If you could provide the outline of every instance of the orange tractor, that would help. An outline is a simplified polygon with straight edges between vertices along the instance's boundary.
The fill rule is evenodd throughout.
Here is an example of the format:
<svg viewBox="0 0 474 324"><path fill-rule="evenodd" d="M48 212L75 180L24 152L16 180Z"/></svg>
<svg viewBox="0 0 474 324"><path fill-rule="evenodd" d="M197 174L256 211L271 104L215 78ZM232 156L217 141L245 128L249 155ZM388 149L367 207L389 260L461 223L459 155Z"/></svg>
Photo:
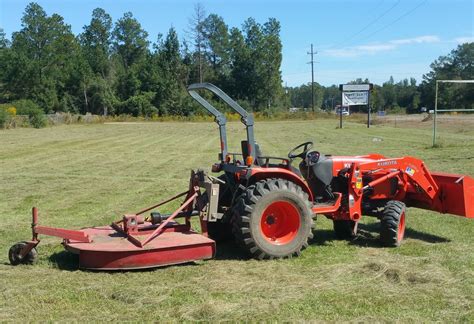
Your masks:
<svg viewBox="0 0 474 324"><path fill-rule="evenodd" d="M189 189L178 195L135 213L125 215L111 225L74 230L38 226L38 209L33 209L33 239L15 244L10 250L9 256L11 264L30 263L34 261L40 234L61 237L66 249L79 255L79 267L88 269L115 270L146 268L212 258L215 253L215 242L232 237L252 256L258 259L282 258L300 254L313 236L313 219L320 214L333 220L335 234L341 239L356 236L358 223L363 215L377 217L381 221L380 240L384 246L398 246L403 239L406 226L406 207L415 207L445 213L474 218L474 180L470 176L430 172L422 160L411 157L388 158L378 154L358 156L334 156L314 151L312 142L303 143L290 151L287 157L264 156L254 138L252 116L216 86L205 83L188 86L189 94L216 118L220 134L220 147L219 162L212 166L212 172L221 174L217 177L202 171L192 171ZM242 152L230 153L227 148L226 117L197 91L208 90L225 102L239 115L246 128L247 139L241 142ZM155 209L179 197L186 197L180 207L173 214L161 214ZM200 218L201 234L192 229L190 219L195 216ZM184 222L177 222L177 218L183 218Z"/></svg>

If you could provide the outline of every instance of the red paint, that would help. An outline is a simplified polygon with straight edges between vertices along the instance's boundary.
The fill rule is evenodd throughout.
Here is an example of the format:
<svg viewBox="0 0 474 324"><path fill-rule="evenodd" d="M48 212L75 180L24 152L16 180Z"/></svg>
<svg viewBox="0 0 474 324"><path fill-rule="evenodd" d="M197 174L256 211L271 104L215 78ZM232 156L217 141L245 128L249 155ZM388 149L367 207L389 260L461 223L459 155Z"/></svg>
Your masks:
<svg viewBox="0 0 474 324"><path fill-rule="evenodd" d="M142 243L142 247L143 247L150 242L159 235L164 227L171 221L183 210L191 203L192 203L197 196L198 194L197 195L198 188L194 188L194 192L171 216L157 227Z"/></svg>
<svg viewBox="0 0 474 324"><path fill-rule="evenodd" d="M189 191L175 196L156 205L143 209L136 214L126 215L120 220L107 226L87 228L79 230L72 230L42 226L38 226L38 208L32 208L32 223L33 238L21 252L24 256L39 243L38 234L61 237L65 248L70 251L79 255L79 268L102 270L123 270L148 268L189 262L199 260L212 258L215 253L215 242L206 237L206 226L202 226L205 235L198 234L190 229L189 219L186 219L186 224L178 224L172 220L183 210L191 211L200 189L197 185L197 178L192 178ZM183 196L186 193L186 199L172 215L159 225L148 222L140 215L149 210Z"/></svg>
<svg viewBox="0 0 474 324"><path fill-rule="evenodd" d="M266 240L271 243L277 245L289 244L296 236L300 227L300 212L296 205L288 201L275 201L266 207L262 215L260 225L261 232Z"/></svg>
<svg viewBox="0 0 474 324"><path fill-rule="evenodd" d="M65 239L69 239L81 242L91 242L91 241L90 237L83 232L81 231L75 230L71 230L59 228L40 226L36 225L38 226L35 226L35 232L36 234L40 234L59 237Z"/></svg>
<svg viewBox="0 0 474 324"><path fill-rule="evenodd" d="M405 212L403 212L400 218L397 234L397 238L398 242L401 242L403 239L405 231Z"/></svg>
<svg viewBox="0 0 474 324"><path fill-rule="evenodd" d="M312 201L314 200L313 195L310 189L304 180L294 173L289 170L284 168L272 167L260 167L254 166L249 169L251 175L250 182L256 182L263 179L274 178L272 177L284 179L292 182L300 186L309 196L309 200Z"/></svg>
<svg viewBox="0 0 474 324"><path fill-rule="evenodd" d="M331 205L332 204L317 204L313 205L312 210L313 214L329 214L336 213L340 208L342 198L342 194L340 193L336 193L337 197L335 202Z"/></svg>
<svg viewBox="0 0 474 324"><path fill-rule="evenodd" d="M83 229L84 233L92 237L93 243L84 243L72 241L67 241L63 244L67 250L74 253L79 254L79 264L80 268L88 269L109 270L125 270L155 267L189 262L199 260L212 258L215 254L215 242L193 231L187 230L183 225L176 225L165 231L149 243L145 248L141 248L128 241L124 235L117 235L117 232L108 226ZM150 231L145 231L140 236L150 235Z"/></svg>

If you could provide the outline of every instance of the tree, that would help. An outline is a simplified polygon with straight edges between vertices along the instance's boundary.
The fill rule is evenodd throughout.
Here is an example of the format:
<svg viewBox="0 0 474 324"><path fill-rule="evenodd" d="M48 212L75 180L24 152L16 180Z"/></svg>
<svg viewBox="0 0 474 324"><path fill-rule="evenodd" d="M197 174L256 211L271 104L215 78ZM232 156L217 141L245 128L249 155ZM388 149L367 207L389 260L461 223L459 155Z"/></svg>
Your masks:
<svg viewBox="0 0 474 324"><path fill-rule="evenodd" d="M196 3L194 7L194 11L193 16L189 18L188 25L188 33L194 46L196 55L197 67L197 80L201 83L204 81L203 56L204 38L205 38L203 28L204 28L203 23L206 17L205 7L200 3Z"/></svg>
<svg viewBox="0 0 474 324"><path fill-rule="evenodd" d="M113 39L112 45L114 50L115 60L117 70L116 93L118 98L126 103L129 98L140 95L142 91L143 77L142 71L147 70L147 61L149 54L148 47L149 43L147 38L148 34L141 26L139 22L133 17L132 13L128 12L116 22L112 35ZM140 107L143 101L152 98L149 94L134 101L130 101L134 106L129 108L138 107L135 103L140 102ZM121 105L120 113L128 113L127 108L127 103ZM142 111L140 108L136 111Z"/></svg>
<svg viewBox="0 0 474 324"><path fill-rule="evenodd" d="M474 79L474 42L462 44L445 56L441 56L430 65L432 70L423 76L423 81L420 87L421 95L421 101L422 105L433 108L435 99L435 88L436 80L465 80ZM440 88L438 105L446 109L462 108L467 109L473 108L474 96L474 87L471 85L449 84L441 84Z"/></svg>
<svg viewBox="0 0 474 324"><path fill-rule="evenodd" d="M7 89L7 84L10 80L9 81L8 71L10 70L10 66L12 62L12 51L10 47L10 41L7 39L6 34L2 28L0 28L0 103L8 101L11 95Z"/></svg>
<svg viewBox="0 0 474 324"><path fill-rule="evenodd" d="M178 36L174 28L170 28L164 41L157 48L157 53L156 53L161 74L159 90L156 97L155 102L160 109L161 112L165 112L174 115L186 115L190 113L183 104L183 98L186 96L185 91L185 85L182 83L185 78L185 68L182 61Z"/></svg>
<svg viewBox="0 0 474 324"><path fill-rule="evenodd" d="M253 76L251 74L252 66L250 58L251 54L245 43L244 37L240 29L233 27L230 32L230 57L231 73L230 71L231 78L228 91L233 97L244 100L249 100L249 98L252 86L251 80Z"/></svg>
<svg viewBox="0 0 474 324"><path fill-rule="evenodd" d="M280 67L282 58L279 21L272 18L262 25L252 18L247 19L241 28L229 28L222 17L215 14L207 16L201 3L196 5L190 23L191 43L180 43L176 30L172 27L163 39L160 34L152 51L149 47L148 34L130 12L126 13L113 24L110 15L101 8L94 9L90 21L76 38L61 16L56 14L48 15L38 3L30 3L25 9L20 30L12 34L11 43L0 28L0 102L10 102L19 99L32 100L46 112L63 111L100 114L129 114L138 115L169 114L186 115L191 113L189 99L185 89L188 83L207 80L216 84L241 102L246 108L261 111L286 105L289 97L283 95ZM323 89L319 87L318 102L322 103Z"/></svg>
<svg viewBox="0 0 474 324"><path fill-rule="evenodd" d="M42 7L35 3L30 3L26 8L22 20L22 28L19 32L15 32L12 37L13 60L10 65L9 78L9 90L14 93L16 98L25 98L32 99L48 111L55 110L62 110L71 108L60 104L60 98L70 94L65 86L77 62L78 44L71 30L70 26L65 24L62 17L56 14L48 17Z"/></svg>
<svg viewBox="0 0 474 324"><path fill-rule="evenodd" d="M274 18L270 18L263 26L263 42L261 50L262 54L262 61L259 67L258 72L262 79L261 87L263 88L262 99L266 99L268 107L280 100L283 93L282 82L280 68L282 60L282 46L279 34L280 32L280 23ZM318 84L319 88L315 90L319 92L315 94L317 99L315 103L317 106L321 106L322 100L321 88Z"/></svg>
<svg viewBox="0 0 474 324"><path fill-rule="evenodd" d="M95 8L92 13L92 18L90 24L83 27L84 31L79 36L83 57L87 62L89 69L86 67L80 69L81 78L80 82L84 97L85 111L97 114L104 114L113 113L113 104L115 101L111 87L111 83L113 82L111 73L112 67L112 63L110 59L112 40L112 18L101 8Z"/></svg>
<svg viewBox="0 0 474 324"><path fill-rule="evenodd" d="M290 88L289 93L292 107L307 108L311 107L312 102L311 97L312 95L311 82L307 83L298 87ZM332 106L332 100L336 100L337 103L337 98L333 95L334 91L331 90L331 95L326 95L324 87L317 83L314 83L315 93L315 106L321 108L322 108L324 100L331 100L328 106ZM340 97L339 89L337 89L339 96Z"/></svg>
<svg viewBox="0 0 474 324"><path fill-rule="evenodd" d="M229 73L229 60L230 54L228 26L224 22L223 18L215 14L211 14L203 21L202 25L203 37L204 37L203 46L206 59L210 62L213 74L210 81L213 82L225 83Z"/></svg>
<svg viewBox="0 0 474 324"><path fill-rule="evenodd" d="M79 37L84 55L93 71L95 74L99 74L104 78L108 77L110 70L110 59L109 61L111 42L111 38L112 20L109 14L106 13L104 9L100 8L93 9L92 18L90 24L83 27L84 31Z"/></svg>
<svg viewBox="0 0 474 324"><path fill-rule="evenodd" d="M0 49L5 49L9 47L10 46L10 42L6 36L6 33L5 33L3 28L0 28Z"/></svg>
<svg viewBox="0 0 474 324"><path fill-rule="evenodd" d="M133 16L132 12L126 12L123 17L118 20L113 31L113 46L116 53L119 57L125 69L127 69L144 59L147 53L149 43L147 39L148 33L142 29L140 23Z"/></svg>

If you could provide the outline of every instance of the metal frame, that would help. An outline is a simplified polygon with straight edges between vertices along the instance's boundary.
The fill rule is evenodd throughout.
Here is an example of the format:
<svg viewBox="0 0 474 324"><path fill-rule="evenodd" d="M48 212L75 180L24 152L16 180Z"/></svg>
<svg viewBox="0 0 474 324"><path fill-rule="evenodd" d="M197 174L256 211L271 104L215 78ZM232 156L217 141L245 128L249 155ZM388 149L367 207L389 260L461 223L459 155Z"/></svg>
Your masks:
<svg viewBox="0 0 474 324"><path fill-rule="evenodd" d="M187 90L191 96L193 98L199 103L210 113L215 117L215 121L219 125L219 129L221 142L221 161L224 162L228 153L226 129L225 127L226 123L225 115L220 112L205 99L197 93L197 90L207 90L213 93L222 100L236 112L241 116L241 121L246 127L248 147L248 153L255 162L257 157L256 154L255 143L253 127L254 123L253 115L249 113L223 91L221 89L210 83L196 83L188 86Z"/></svg>
<svg viewBox="0 0 474 324"><path fill-rule="evenodd" d="M434 108L433 129L433 139L432 146L435 147L436 143L436 139L437 119L437 112L474 112L474 109L442 109L438 110L437 108L438 102L438 83L474 83L474 80L436 80L435 93L435 104Z"/></svg>

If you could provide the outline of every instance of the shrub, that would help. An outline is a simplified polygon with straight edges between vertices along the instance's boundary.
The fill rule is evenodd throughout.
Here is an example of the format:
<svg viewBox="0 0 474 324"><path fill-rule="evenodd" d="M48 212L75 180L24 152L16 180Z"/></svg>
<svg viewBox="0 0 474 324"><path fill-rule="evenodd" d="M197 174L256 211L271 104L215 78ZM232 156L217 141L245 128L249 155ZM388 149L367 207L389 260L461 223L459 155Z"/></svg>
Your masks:
<svg viewBox="0 0 474 324"><path fill-rule="evenodd" d="M15 116L17 111L16 107L12 106L11 106L7 108L6 111L10 116Z"/></svg>
<svg viewBox="0 0 474 324"><path fill-rule="evenodd" d="M47 125L47 121L45 116L42 110L31 110L28 116L29 116L29 120L31 125L35 128L42 128L46 126Z"/></svg>
<svg viewBox="0 0 474 324"><path fill-rule="evenodd" d="M154 94L149 92L134 96L133 96L122 102L119 106L118 112L121 114L130 114L136 117L139 116L151 117L158 114L158 109L151 104L151 99Z"/></svg>
<svg viewBox="0 0 474 324"><path fill-rule="evenodd" d="M6 124L10 121L10 117L6 110L2 109L0 109L0 128L2 128L6 127Z"/></svg>
<svg viewBox="0 0 474 324"><path fill-rule="evenodd" d="M10 104L0 104L0 128L8 128L13 126L14 122L13 118L16 114L16 108Z"/></svg>
<svg viewBox="0 0 474 324"><path fill-rule="evenodd" d="M41 128L47 126L47 121L43 111L36 103L30 100L24 99L20 99L12 104L17 108L17 115L28 115L30 125L36 128Z"/></svg>

